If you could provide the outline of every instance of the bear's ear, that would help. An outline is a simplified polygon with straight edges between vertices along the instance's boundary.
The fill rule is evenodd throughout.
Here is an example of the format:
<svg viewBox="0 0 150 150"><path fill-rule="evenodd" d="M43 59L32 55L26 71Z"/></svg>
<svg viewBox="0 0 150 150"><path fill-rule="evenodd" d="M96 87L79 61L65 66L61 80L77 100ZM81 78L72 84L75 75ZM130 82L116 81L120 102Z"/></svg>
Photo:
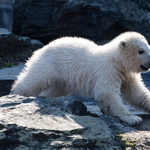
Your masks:
<svg viewBox="0 0 150 150"><path fill-rule="evenodd" d="M120 47L123 51L124 50L126 46L126 42L125 41L121 41L120 43Z"/></svg>

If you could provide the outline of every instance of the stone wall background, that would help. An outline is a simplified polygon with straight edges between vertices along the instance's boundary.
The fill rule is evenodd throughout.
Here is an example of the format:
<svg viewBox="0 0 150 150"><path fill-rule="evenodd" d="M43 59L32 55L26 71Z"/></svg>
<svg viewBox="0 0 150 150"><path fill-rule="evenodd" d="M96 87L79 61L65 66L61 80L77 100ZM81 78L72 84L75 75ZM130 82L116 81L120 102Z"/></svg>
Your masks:
<svg viewBox="0 0 150 150"><path fill-rule="evenodd" d="M27 36L31 38L38 39L45 44L54 39L64 36L78 36L91 39L98 43L103 43L106 41L110 40L119 34L126 31L136 31L142 33L150 42L150 28L149 30L150 22L150 2L147 0L144 1L140 0L128 0L124 1L120 0L96 0L92 1L88 0L55 0L51 1L47 0L40 1L36 0L0 0L0 28L5 28L17 35L23 36Z"/></svg>
<svg viewBox="0 0 150 150"><path fill-rule="evenodd" d="M54 1L44 0L40 1L36 0L15 0L14 7L14 14L13 33L19 35L23 36L27 36L31 38L39 40L45 44L54 39L64 36L78 36L90 39L96 41L94 42L103 43L102 41L110 40L119 34L126 31L137 31L143 34L150 41L150 3L148 0L142 1L144 0L128 0L124 1L120 0L96 0L92 1L88 0L52 0Z"/></svg>

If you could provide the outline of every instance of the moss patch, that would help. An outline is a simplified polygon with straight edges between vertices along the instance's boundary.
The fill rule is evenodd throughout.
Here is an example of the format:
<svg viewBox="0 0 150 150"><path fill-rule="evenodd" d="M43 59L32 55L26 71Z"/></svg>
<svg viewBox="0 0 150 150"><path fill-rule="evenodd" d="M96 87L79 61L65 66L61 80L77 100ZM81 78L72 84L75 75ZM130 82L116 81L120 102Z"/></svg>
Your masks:
<svg viewBox="0 0 150 150"><path fill-rule="evenodd" d="M123 150L130 150L135 147L136 143L136 140L134 139L125 138L124 134L118 134L117 136L116 134L116 139Z"/></svg>

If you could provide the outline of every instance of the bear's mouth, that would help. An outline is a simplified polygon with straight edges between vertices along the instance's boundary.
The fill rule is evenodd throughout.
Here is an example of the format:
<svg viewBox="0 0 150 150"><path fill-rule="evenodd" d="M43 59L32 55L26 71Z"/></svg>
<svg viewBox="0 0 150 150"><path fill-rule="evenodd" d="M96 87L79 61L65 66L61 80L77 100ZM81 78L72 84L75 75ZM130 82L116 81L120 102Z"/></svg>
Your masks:
<svg viewBox="0 0 150 150"><path fill-rule="evenodd" d="M142 65L140 65L140 68L144 71L148 71L149 69L149 67Z"/></svg>

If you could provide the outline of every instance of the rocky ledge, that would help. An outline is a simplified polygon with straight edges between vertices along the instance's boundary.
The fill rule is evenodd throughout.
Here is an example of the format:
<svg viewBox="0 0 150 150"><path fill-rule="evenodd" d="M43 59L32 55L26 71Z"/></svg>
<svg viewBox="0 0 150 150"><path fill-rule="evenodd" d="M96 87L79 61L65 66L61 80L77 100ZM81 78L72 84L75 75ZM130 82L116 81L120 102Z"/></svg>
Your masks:
<svg viewBox="0 0 150 150"><path fill-rule="evenodd" d="M86 99L76 96L68 96L55 98L33 97L26 97L15 95L9 95L0 97L0 149L5 150L47 150L82 150L120 150L126 148L131 148L135 149L140 147L145 149L149 148L150 132L149 133L150 128L148 115L143 115L144 120L143 124L135 127L128 126L128 125L121 122L116 118L94 114L90 108L90 106L97 108L96 102L90 99Z"/></svg>
<svg viewBox="0 0 150 150"><path fill-rule="evenodd" d="M5 29L1 28L0 29L0 69L4 67L11 67L18 64L18 63L23 62L29 58L32 54L33 52L34 51L38 49L43 47L43 45L40 41L33 39L28 38L30 37L24 37L18 36L12 33Z"/></svg>

